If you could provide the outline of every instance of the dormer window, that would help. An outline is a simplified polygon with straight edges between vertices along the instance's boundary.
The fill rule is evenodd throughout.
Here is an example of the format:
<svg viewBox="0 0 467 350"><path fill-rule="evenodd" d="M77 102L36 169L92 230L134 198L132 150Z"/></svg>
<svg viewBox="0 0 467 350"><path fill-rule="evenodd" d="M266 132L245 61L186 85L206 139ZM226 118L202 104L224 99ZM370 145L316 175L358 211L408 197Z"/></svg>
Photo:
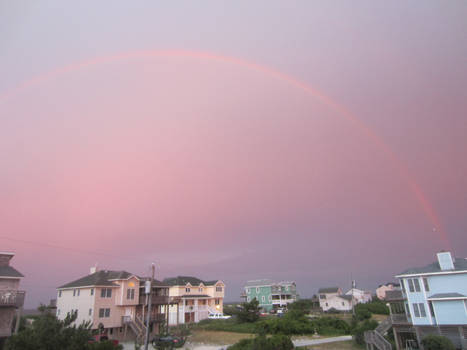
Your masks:
<svg viewBox="0 0 467 350"><path fill-rule="evenodd" d="M188 293L192 290L188 287L186 287L185 291Z"/></svg>

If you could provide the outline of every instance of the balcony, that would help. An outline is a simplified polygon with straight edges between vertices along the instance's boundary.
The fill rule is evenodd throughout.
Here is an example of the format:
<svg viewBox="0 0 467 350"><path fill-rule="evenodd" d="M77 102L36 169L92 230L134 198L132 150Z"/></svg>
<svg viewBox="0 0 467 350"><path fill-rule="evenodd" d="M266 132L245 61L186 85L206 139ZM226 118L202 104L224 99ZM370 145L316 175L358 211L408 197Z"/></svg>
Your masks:
<svg viewBox="0 0 467 350"><path fill-rule="evenodd" d="M152 305L164 305L169 304L169 300L170 300L169 296L152 295L151 297L151 301ZM146 305L146 295L142 294L144 295L140 295L139 300L139 304Z"/></svg>
<svg viewBox="0 0 467 350"><path fill-rule="evenodd" d="M18 308L23 306L24 304L25 295L25 291L11 290L0 290L0 307L14 307Z"/></svg>
<svg viewBox="0 0 467 350"><path fill-rule="evenodd" d="M390 316L392 324L411 324L411 320L408 318L406 314L391 314Z"/></svg>

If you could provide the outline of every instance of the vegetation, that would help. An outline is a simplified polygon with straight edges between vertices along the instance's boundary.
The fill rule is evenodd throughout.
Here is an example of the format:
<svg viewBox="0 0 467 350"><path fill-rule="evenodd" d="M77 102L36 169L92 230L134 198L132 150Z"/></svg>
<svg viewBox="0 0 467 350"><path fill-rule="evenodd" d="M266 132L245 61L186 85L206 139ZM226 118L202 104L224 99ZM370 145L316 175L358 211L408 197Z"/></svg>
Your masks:
<svg viewBox="0 0 467 350"><path fill-rule="evenodd" d="M90 323L84 323L78 326L72 324L78 318L76 313L71 314L63 320L58 320L55 316L48 313L43 313L33 322L31 326L23 329L8 339L6 346L6 350L114 350L123 349L123 346L116 346L112 343L108 341L107 342L89 343L89 341L93 335L90 327Z"/></svg>
<svg viewBox="0 0 467 350"><path fill-rule="evenodd" d="M363 345L365 344L364 337L364 332L370 330L374 330L378 325L377 321L371 320L364 320L363 322L359 323L358 323L354 321L352 324L352 330L353 338L354 342L358 345Z"/></svg>
<svg viewBox="0 0 467 350"><path fill-rule="evenodd" d="M453 343L447 338L443 336L437 335L428 335L421 342L425 350L455 350L455 347Z"/></svg>
<svg viewBox="0 0 467 350"><path fill-rule="evenodd" d="M257 333L272 334L301 335L318 333L321 335L341 335L350 333L350 327L348 323L342 320L332 317L324 317L316 318L311 320L306 317L303 311L297 310L291 310L284 315L284 317L278 318L274 318L258 322L257 327Z"/></svg>
<svg viewBox="0 0 467 350"><path fill-rule="evenodd" d="M291 310L296 310L301 311L307 314L311 313L314 307L314 302L313 304L312 299L300 299L288 305L288 309Z"/></svg>
<svg viewBox="0 0 467 350"><path fill-rule="evenodd" d="M271 337L267 337L264 335L260 335L252 339L244 339L233 345L228 348L230 350L291 350L295 348L290 338L284 335L274 335Z"/></svg>
<svg viewBox="0 0 467 350"><path fill-rule="evenodd" d="M371 318L371 314L374 314L389 315L389 309L386 304L382 301L376 298L371 301L372 302L362 304L358 304L354 307L356 318L357 316L358 320L363 320Z"/></svg>
<svg viewBox="0 0 467 350"><path fill-rule="evenodd" d="M256 323L247 322L242 324L238 319L232 318L231 319L221 320L214 320L208 319L200 321L199 323L192 326L193 329L199 329L209 331L223 331L227 332L248 333L256 333Z"/></svg>
<svg viewBox="0 0 467 350"><path fill-rule="evenodd" d="M238 312L237 316L240 322L244 322L249 323L256 322L259 318L260 312L259 303L258 301L255 297L251 302L247 302L242 304L242 309Z"/></svg>

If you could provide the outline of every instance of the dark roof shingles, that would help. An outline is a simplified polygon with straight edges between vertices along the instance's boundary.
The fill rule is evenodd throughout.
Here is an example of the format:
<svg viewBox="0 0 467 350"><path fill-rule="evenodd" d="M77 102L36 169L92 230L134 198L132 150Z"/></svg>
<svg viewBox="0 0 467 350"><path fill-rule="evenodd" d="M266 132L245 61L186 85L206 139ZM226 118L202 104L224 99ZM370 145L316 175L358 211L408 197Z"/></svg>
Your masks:
<svg viewBox="0 0 467 350"><path fill-rule="evenodd" d="M217 282L217 280L213 281L204 281L198 278L190 276L176 276L178 277L165 278L162 282L170 286L185 285L189 283L194 286L197 286L201 284L208 286L215 285Z"/></svg>
<svg viewBox="0 0 467 350"><path fill-rule="evenodd" d="M131 273L124 271L117 271L101 270L68 283L57 288L65 288L81 287L90 286L116 286L118 285L110 281L113 280L126 279L133 275Z"/></svg>
<svg viewBox="0 0 467 350"><path fill-rule="evenodd" d="M8 266L0 266L0 277L15 277L19 278L24 277L21 273L11 266L7 265Z"/></svg>

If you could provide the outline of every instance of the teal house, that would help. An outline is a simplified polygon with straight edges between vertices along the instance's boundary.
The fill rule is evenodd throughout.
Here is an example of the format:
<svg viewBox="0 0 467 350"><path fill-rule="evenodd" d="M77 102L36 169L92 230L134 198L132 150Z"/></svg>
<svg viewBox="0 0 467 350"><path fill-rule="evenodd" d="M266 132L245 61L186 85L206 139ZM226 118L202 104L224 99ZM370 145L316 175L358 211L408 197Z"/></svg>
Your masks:
<svg viewBox="0 0 467 350"><path fill-rule="evenodd" d="M295 282L290 282L284 281L280 282L276 282L266 279L259 280L248 281L244 287L244 291L241 297L247 302L249 302L256 298L259 303L259 305L266 313L274 309L286 307L288 304L297 300L298 296Z"/></svg>

